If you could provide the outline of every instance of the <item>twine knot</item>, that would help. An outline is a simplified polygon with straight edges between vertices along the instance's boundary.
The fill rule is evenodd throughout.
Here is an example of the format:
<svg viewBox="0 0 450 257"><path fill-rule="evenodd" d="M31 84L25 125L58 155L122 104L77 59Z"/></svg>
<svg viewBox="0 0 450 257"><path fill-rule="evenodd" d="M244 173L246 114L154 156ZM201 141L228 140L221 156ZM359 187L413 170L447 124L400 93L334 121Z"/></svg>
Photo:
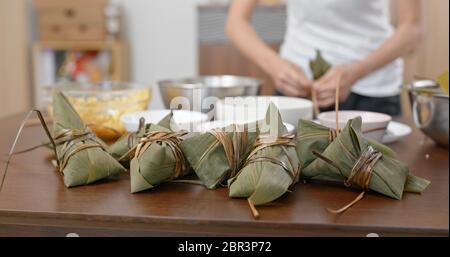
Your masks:
<svg viewBox="0 0 450 257"><path fill-rule="evenodd" d="M134 152L135 158L140 158L145 152L153 143L160 142L165 143L169 148L173 154L176 162L175 166L174 173L170 179L174 179L178 178L186 167L187 166L185 157L179 145L182 141L181 137L187 134L185 131L181 132L163 132L159 131L157 132L151 132L139 139L139 143L132 148L126 155L131 154L129 153Z"/></svg>
<svg viewBox="0 0 450 257"><path fill-rule="evenodd" d="M245 153L247 147L248 141L248 132L238 132L235 124L232 138L228 137L227 133L221 129L212 129L209 133L213 135L223 147L225 152L226 157L230 168L230 171L227 177L234 177L241 167L243 163L243 157Z"/></svg>
<svg viewBox="0 0 450 257"><path fill-rule="evenodd" d="M344 185L348 187L353 186L360 187L363 191L351 202L345 206L337 210L329 209L327 210L333 213L342 213L362 199L364 196L366 191L368 191L370 182L373 172L374 167L381 158L383 154L375 150L372 146L368 146L366 150L364 150L359 158L355 163L348 177L344 182Z"/></svg>
<svg viewBox="0 0 450 257"><path fill-rule="evenodd" d="M83 129L61 129L57 131L53 139L55 146L62 146L59 155L57 153L57 163L61 173L67 165L71 157L77 153L83 150L90 148L97 148L105 149L96 139L96 135L87 127ZM81 145L80 142L84 142Z"/></svg>

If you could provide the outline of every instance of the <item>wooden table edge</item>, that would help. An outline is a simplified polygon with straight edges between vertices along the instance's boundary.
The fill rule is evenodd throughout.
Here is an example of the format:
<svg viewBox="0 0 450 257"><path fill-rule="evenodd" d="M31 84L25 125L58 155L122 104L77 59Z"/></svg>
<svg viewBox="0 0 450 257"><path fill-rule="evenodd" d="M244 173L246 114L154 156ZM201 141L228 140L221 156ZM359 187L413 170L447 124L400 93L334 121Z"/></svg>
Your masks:
<svg viewBox="0 0 450 257"><path fill-rule="evenodd" d="M380 235L393 236L449 236L449 229L428 228L390 227L359 225L337 224L316 224L312 223L304 224L300 223L294 224L287 222L279 222L260 220L250 221L244 221L220 219L211 220L195 219L190 219L175 217L133 216L127 216L92 214L71 213L65 212L59 213L37 212L27 212L11 210L0 210L0 226L7 225L71 228L76 229L85 229L114 230L113 235L121 235L120 231L134 231L150 235L164 233L162 234L180 235L184 236L189 235L197 235L236 236L234 235L248 236L364 236L370 233L376 233Z"/></svg>

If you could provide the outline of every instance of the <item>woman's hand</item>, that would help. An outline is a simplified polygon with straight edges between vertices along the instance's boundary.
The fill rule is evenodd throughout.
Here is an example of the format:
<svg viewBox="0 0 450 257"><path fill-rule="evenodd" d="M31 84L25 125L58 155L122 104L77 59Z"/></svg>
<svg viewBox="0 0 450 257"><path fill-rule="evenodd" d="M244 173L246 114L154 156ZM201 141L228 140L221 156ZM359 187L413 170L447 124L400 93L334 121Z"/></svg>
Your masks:
<svg viewBox="0 0 450 257"><path fill-rule="evenodd" d="M264 71L271 76L278 90L285 95L290 96L298 96L305 97L309 96L312 86L312 82L307 78L302 70L295 65L281 58L278 53L268 45L261 39L251 23L251 18L254 11L258 4L258 0L234 0L230 7L226 27L226 31L234 45L247 57L259 66Z"/></svg>
<svg viewBox="0 0 450 257"><path fill-rule="evenodd" d="M301 69L294 64L286 60L278 58L272 62L272 67L269 73L273 80L277 89L282 93L287 96L304 97L309 97L313 83L304 73Z"/></svg>
<svg viewBox="0 0 450 257"><path fill-rule="evenodd" d="M279 54L261 39L251 23L251 18L254 11L258 4L258 0L233 0L229 10L226 27L226 32L235 46L247 57L259 66L263 70L270 75L274 82L277 89L286 96L295 96L306 97L310 95L312 83L300 68L286 60L280 58Z"/></svg>
<svg viewBox="0 0 450 257"><path fill-rule="evenodd" d="M361 78L361 67L356 62L351 64L345 64L336 66L330 69L326 74L313 84L313 89L316 90L318 103L319 107L328 107L334 104L335 102L336 86L339 86L339 98L341 102L346 100L350 95L352 86Z"/></svg>

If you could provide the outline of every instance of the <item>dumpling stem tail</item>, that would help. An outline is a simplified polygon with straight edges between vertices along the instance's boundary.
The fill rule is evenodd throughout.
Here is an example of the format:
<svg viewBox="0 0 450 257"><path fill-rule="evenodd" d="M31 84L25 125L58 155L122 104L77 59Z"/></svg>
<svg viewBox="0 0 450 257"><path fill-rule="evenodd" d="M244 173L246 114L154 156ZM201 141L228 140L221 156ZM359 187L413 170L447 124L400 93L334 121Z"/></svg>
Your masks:
<svg viewBox="0 0 450 257"><path fill-rule="evenodd" d="M347 210L362 199L364 197L365 193L365 191L362 191L354 200L345 206L337 210L332 209L328 208L327 207L327 211L331 213L338 214L345 212Z"/></svg>
<svg viewBox="0 0 450 257"><path fill-rule="evenodd" d="M255 207L253 203L250 199L247 199L250 209L254 218L257 219L259 218L259 213Z"/></svg>

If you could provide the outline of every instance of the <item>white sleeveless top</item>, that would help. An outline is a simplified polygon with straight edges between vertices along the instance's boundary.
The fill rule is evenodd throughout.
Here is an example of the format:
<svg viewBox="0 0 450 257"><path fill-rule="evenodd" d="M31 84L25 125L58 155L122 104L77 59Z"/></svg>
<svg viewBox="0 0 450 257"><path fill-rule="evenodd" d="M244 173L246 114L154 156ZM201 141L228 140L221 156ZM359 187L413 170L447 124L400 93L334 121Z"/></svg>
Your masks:
<svg viewBox="0 0 450 257"><path fill-rule="evenodd" d="M388 0L287 0L288 17L287 24L287 30L284 41L280 51L282 57L300 66L311 79L312 75L309 66L309 60L314 58L316 49L320 50L327 61L333 65L348 63L363 59L370 53L381 46L387 38L391 36L394 30L390 23L389 4ZM352 92L369 97L385 97L399 94L399 87L403 81L403 63L400 58L359 80L352 88Z"/></svg>

